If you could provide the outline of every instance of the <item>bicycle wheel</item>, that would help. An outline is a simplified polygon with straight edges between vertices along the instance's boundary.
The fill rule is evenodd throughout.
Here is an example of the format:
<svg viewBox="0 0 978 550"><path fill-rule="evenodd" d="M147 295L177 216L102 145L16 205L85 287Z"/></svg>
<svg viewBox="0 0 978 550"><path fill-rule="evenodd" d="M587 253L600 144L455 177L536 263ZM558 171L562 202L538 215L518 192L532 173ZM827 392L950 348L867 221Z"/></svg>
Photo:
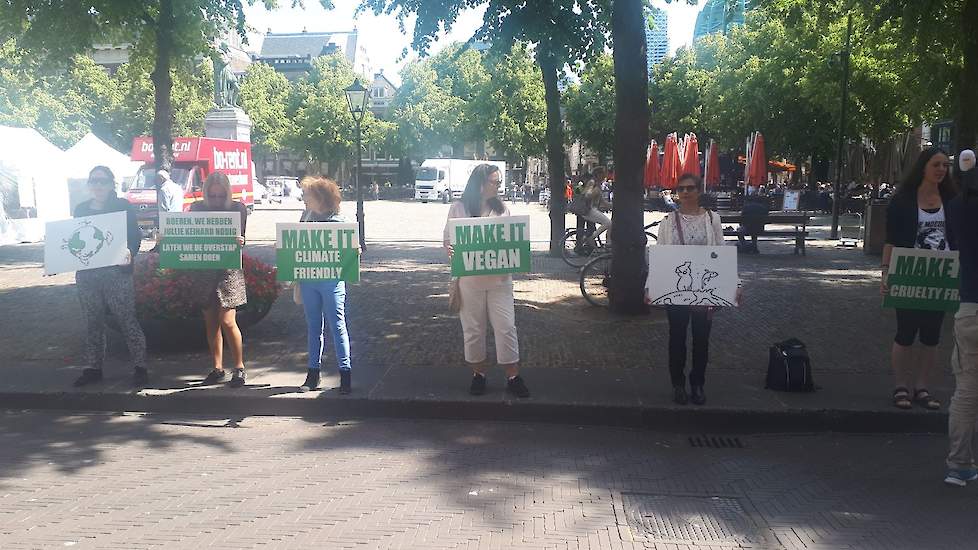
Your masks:
<svg viewBox="0 0 978 550"><path fill-rule="evenodd" d="M593 258L582 268L580 278L580 286L583 297L592 305L600 307L609 307L609 289L611 281L611 254L603 254Z"/></svg>
<svg viewBox="0 0 978 550"><path fill-rule="evenodd" d="M580 246L577 245L577 229L570 229L565 233L562 252L562 259L569 265L576 268L581 268L588 260L591 251L591 247L585 243Z"/></svg>

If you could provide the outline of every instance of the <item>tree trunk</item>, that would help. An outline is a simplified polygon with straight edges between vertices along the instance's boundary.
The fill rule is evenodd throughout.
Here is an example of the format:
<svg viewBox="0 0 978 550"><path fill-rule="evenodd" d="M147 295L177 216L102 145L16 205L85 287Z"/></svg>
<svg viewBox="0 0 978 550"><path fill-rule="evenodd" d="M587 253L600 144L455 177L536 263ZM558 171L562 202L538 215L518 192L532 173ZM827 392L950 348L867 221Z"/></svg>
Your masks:
<svg viewBox="0 0 978 550"><path fill-rule="evenodd" d="M975 21L978 21L978 0L966 0L962 9L961 26L958 32L961 37L964 62L958 84L958 105L955 123L955 150L950 153L955 155L963 149L974 148L978 143L978 91L978 34L974 29Z"/></svg>
<svg viewBox="0 0 978 550"><path fill-rule="evenodd" d="M550 210L551 228L550 251L551 256L560 257L562 252L566 210L563 139L563 134L560 110L560 94L557 86L559 65L551 52L544 50L542 43L537 55L541 68L545 91L545 98L547 110L547 122L546 135L548 170L551 193L551 205Z"/></svg>
<svg viewBox="0 0 978 550"><path fill-rule="evenodd" d="M173 47L174 17L172 0L160 0L160 11L155 29L156 46L155 51L155 65L151 75L154 86L155 109L152 130L154 157L157 169L171 170L173 161L172 135L173 117L173 110L171 102L171 92L172 86L171 67Z"/></svg>
<svg viewBox="0 0 978 550"><path fill-rule="evenodd" d="M613 4L612 31L614 46L614 67L616 86L616 107L614 159L616 176L614 190L612 237L614 254L612 261L612 279L609 295L612 311L624 314L644 313L647 309L644 300L645 253L646 239L643 229L643 176L649 133L648 80L642 0L615 0Z"/></svg>

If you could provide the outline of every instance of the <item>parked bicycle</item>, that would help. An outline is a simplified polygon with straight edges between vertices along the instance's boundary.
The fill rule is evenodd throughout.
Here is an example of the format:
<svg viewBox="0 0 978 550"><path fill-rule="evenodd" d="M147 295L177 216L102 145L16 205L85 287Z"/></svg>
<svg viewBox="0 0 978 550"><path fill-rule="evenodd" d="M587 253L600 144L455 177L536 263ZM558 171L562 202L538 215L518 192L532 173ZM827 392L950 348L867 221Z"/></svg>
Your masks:
<svg viewBox="0 0 978 550"><path fill-rule="evenodd" d="M600 235L589 236L586 232L578 244L578 231L575 227L565 231L563 242L562 259L572 267L581 268L590 260L608 251L608 247ZM657 221L644 226L644 231L648 239L656 240L656 235L653 229L660 223Z"/></svg>
<svg viewBox="0 0 978 550"><path fill-rule="evenodd" d="M602 307L608 307L610 302L608 294L611 283L611 266L613 254L613 249L607 248L592 256L582 267L580 272L579 281L581 292L586 301L595 306ZM657 236L651 230L660 223L655 222L644 227L648 239L656 240Z"/></svg>

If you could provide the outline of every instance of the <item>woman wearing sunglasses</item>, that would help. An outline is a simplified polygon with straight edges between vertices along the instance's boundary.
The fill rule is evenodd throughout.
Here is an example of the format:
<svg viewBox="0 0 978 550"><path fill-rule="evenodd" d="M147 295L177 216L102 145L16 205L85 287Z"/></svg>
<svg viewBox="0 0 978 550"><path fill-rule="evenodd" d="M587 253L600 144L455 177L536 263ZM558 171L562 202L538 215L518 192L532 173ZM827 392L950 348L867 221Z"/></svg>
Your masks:
<svg viewBox="0 0 978 550"><path fill-rule="evenodd" d="M673 398L676 403L685 405L689 400L698 406L706 403L704 388L713 310L705 306L666 306L669 328L669 364L671 380L674 390ZM700 206L702 190L702 179L692 174L683 174L678 180L676 189L679 199L679 209L667 215L660 224L657 245L695 245L724 246L723 231L719 215ZM686 392L685 368L687 351L687 328L692 324L692 368L689 374L690 394ZM740 301L740 289L738 283L737 300Z"/></svg>
<svg viewBox="0 0 978 550"><path fill-rule="evenodd" d="M148 384L148 372L146 366L146 346L144 334L136 318L133 282L133 263L138 252L142 237L132 205L116 195L114 175L108 167L97 166L90 171L87 188L93 198L76 206L74 218L116 212L127 212L127 242L130 258L126 265L104 267L76 272L76 285L87 323L86 350L89 367L84 369L81 376L74 383L75 387L101 381L106 344L105 329L106 313L110 312L117 322L126 341L134 367L133 383L138 387Z"/></svg>
<svg viewBox="0 0 978 550"><path fill-rule="evenodd" d="M236 322L236 308L247 302L244 272L240 269L199 271L203 293L202 302L206 334L213 363L213 368L201 385L214 385L226 380L227 374L223 366L223 343L227 340L234 364L234 371L229 384L232 388L245 385L246 377L244 368L242 336ZM247 215L245 204L233 200L230 183L226 173L214 172L207 177L202 189L203 199L192 204L190 210L194 212L240 212L241 235L237 237L238 245L244 246Z"/></svg>

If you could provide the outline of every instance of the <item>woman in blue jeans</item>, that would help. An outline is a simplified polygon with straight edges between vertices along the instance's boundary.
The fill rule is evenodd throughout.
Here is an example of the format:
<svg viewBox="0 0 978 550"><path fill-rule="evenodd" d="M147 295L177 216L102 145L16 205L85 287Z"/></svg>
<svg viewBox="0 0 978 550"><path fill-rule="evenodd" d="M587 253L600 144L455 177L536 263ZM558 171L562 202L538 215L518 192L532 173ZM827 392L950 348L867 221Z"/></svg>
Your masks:
<svg viewBox="0 0 978 550"><path fill-rule="evenodd" d="M351 393L351 377L350 344L345 319L345 304L346 290L344 281L306 281L299 283L308 332L308 374L300 390L304 392L319 388L321 372L321 357L324 350L324 332L327 324L332 335L340 378L340 394ZM306 209L300 222L341 222L345 221L338 215L342 194L334 181L323 177L306 177L301 182Z"/></svg>

